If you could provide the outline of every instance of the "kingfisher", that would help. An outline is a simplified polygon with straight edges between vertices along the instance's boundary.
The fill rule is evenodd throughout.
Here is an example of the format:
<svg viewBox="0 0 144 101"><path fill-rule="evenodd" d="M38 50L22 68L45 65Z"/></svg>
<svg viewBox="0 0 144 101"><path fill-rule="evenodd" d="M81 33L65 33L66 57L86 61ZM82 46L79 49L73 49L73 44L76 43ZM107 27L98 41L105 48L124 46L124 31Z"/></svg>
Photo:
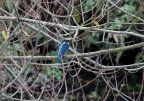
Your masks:
<svg viewBox="0 0 144 101"><path fill-rule="evenodd" d="M58 51L58 58L59 62L62 62L62 57L66 55L66 53L69 48L71 39L64 39L61 43L59 48Z"/></svg>

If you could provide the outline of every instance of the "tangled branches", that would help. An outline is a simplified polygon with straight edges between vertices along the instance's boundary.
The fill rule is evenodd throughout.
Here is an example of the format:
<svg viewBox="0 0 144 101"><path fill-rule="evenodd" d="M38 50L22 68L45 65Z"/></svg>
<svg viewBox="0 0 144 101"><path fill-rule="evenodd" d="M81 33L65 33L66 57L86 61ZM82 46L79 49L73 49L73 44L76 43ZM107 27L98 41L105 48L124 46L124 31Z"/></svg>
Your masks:
<svg viewBox="0 0 144 101"><path fill-rule="evenodd" d="M42 0L3 0L0 9L0 24L1 28L0 43L0 82L0 96L1 100L11 99L12 100L46 100L55 101L84 100L84 101L92 99L102 101L110 99L117 100L115 99L134 100L140 100L143 92L143 69L144 65L143 61L144 57L143 53L144 41L143 43L144 35L142 34L144 21L141 15L134 13L137 11L142 12L143 6L143 2L134 0L130 3L126 1L122 2L122 0L114 1L116 0ZM57 59L57 50L62 40L70 37L72 40L71 44L66 56L63 57L63 61L61 64ZM135 8L138 4L142 8L140 9ZM137 84L133 86L136 81Z"/></svg>

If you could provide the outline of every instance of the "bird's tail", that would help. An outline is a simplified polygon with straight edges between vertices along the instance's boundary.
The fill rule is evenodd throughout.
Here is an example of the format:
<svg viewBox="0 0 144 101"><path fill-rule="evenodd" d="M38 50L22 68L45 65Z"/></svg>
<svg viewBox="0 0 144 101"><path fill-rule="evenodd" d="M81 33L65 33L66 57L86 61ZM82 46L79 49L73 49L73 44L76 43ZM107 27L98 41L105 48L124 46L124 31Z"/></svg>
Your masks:
<svg viewBox="0 0 144 101"><path fill-rule="evenodd" d="M58 58L59 62L62 62L62 58L60 52L58 52Z"/></svg>

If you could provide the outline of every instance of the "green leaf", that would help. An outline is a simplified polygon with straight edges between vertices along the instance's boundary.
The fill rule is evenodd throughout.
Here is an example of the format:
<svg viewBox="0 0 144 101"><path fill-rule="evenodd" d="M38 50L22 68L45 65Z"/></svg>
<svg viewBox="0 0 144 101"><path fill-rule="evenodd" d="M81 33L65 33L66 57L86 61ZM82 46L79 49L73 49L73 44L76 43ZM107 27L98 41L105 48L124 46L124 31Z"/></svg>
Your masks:
<svg viewBox="0 0 144 101"><path fill-rule="evenodd" d="M11 0L5 0L4 0L4 4L6 8L7 8L9 12L12 12L14 8L13 4L12 3L12 2L15 3L16 3L16 0L12 0L13 1L11 2Z"/></svg>
<svg viewBox="0 0 144 101"><path fill-rule="evenodd" d="M72 18L77 22L75 23L80 24L81 20L81 16L79 11L78 8L74 8L73 11L73 15L76 17Z"/></svg>
<svg viewBox="0 0 144 101"><path fill-rule="evenodd" d="M121 6L121 9L130 13L134 13L135 11L135 6L131 5L129 5L125 4L122 8Z"/></svg>
<svg viewBox="0 0 144 101"><path fill-rule="evenodd" d="M42 79L46 80L47 78L47 74L45 73L40 73L39 75Z"/></svg>
<svg viewBox="0 0 144 101"><path fill-rule="evenodd" d="M54 77L59 81L60 81L62 77L62 73L59 69L58 67L53 68L47 67L47 74L51 77L53 78Z"/></svg>
<svg viewBox="0 0 144 101"><path fill-rule="evenodd" d="M21 47L19 43L14 43L13 45L16 50L20 52L23 52L23 48Z"/></svg>
<svg viewBox="0 0 144 101"><path fill-rule="evenodd" d="M18 52L16 51L14 46L12 45L8 45L7 52L12 55L14 56L18 56Z"/></svg>
<svg viewBox="0 0 144 101"><path fill-rule="evenodd" d="M93 39L91 35L90 37L89 35L88 40L86 44L86 46L88 49L93 42Z"/></svg>

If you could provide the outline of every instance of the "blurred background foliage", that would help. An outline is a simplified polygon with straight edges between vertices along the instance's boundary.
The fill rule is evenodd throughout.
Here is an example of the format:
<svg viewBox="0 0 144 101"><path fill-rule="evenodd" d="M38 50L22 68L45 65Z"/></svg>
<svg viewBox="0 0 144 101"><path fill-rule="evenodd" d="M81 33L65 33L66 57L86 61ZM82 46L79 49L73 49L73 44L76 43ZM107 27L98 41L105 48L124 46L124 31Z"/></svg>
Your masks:
<svg viewBox="0 0 144 101"><path fill-rule="evenodd" d="M19 17L23 18L38 19L38 17L42 21L65 24L72 26L76 26L93 27L106 29L120 31L128 31L137 33L143 35L143 30L144 26L141 21L121 11L122 10L133 14L142 19L144 19L143 12L144 14L144 2L141 0L123 0L117 3L117 5L121 10L114 7L106 0L73 0L73 5L69 5L69 0L61 0L61 4L55 0L39 0L42 2L38 2L43 8L58 16L66 16L65 18L61 17L54 18L46 13L37 6L35 6L29 13L28 11L32 8L34 3L30 0L0 0L0 7L7 11L15 16L18 12ZM84 85L89 84L81 89L77 90L75 94L85 94L87 99L99 99L103 100L104 96L106 93L108 88L100 78L90 82L97 76L91 72L82 69L77 76L73 77L71 76L76 74L81 67L74 63L70 63L70 70L64 75L60 65L33 65L33 63L42 64L52 64L59 63L57 59L51 60L33 60L30 62L26 59L12 61L12 60L3 61L4 64L13 64L17 63L21 67L13 67L13 65L7 66L7 67L14 75L18 75L21 68L30 67L21 75L24 82L26 82L30 89L37 93L34 94L36 98L41 90L46 89L49 91L47 96L51 95L52 90L57 93L59 88L61 90L60 94L65 92L65 85L62 84L58 86L56 85L60 82L66 77L69 92L70 91L78 88ZM22 25L15 33L8 42L7 46L4 48L3 55L8 56L27 56L31 55L40 56L56 56L59 45L49 38ZM87 30L79 31L77 37L76 36L77 41L72 43L77 51L81 53L86 52L93 52L111 48L122 47L142 42L144 41L144 39L124 34L105 33L103 32ZM126 94L132 96L137 96L142 88L143 92L142 82L143 76L143 70L134 72L128 72L124 70L117 70L119 71L114 73L111 70L107 75L113 85L117 82L119 89ZM101 55L100 63L104 65L110 65L114 66L119 65L125 65L143 62L144 60L143 48L136 49L109 54ZM61 28L57 28L49 26L40 25L33 23L32 25L36 27L40 27L42 31L52 36L60 41L66 37L73 37L72 32L70 31L65 31ZM0 44L1 46L6 39L13 31L19 23L18 21L1 21L0 26L1 30L0 35ZM121 101L119 97L116 93L111 91L108 97L108 101L118 97L117 101ZM13 79L7 75L6 71L2 71L6 84L10 83ZM6 90L8 95L12 95L16 90L15 84ZM69 62L71 59L64 58L64 62ZM68 14L75 15L68 20ZM9 16L1 12L0 15L3 16ZM86 61L82 61L89 65L93 66ZM16 13L13 3L15 4L17 11ZM82 63L85 68L89 68L84 64ZM13 97L19 98L17 94ZM63 6L68 7L67 11ZM76 100L75 98L71 97L71 99ZM116 3L116 0L112 0L112 1ZM115 76L116 80L112 77ZM72 54L69 51L68 54ZM96 60L94 56L93 60ZM42 99L45 99L44 95ZM25 99L29 99L26 96Z"/></svg>

